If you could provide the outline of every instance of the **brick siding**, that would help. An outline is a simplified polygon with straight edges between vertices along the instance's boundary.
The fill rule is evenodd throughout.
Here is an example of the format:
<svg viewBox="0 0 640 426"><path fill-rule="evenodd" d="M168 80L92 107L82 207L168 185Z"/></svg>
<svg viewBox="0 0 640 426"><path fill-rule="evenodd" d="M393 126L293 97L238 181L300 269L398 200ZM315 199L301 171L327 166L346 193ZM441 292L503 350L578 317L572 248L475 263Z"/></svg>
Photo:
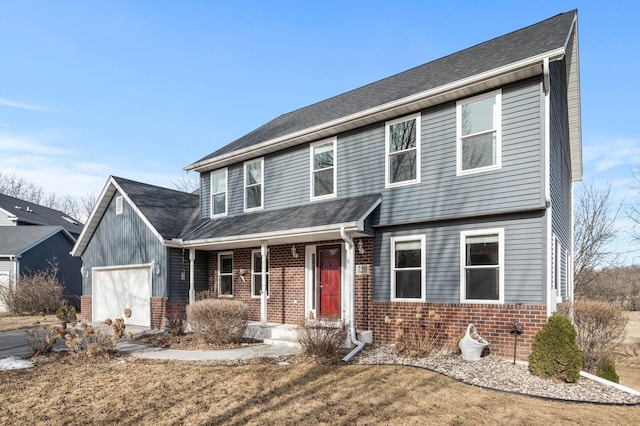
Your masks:
<svg viewBox="0 0 640 426"><path fill-rule="evenodd" d="M84 295L80 297L80 318L84 321L89 322L93 321L92 316L92 296L88 295Z"/></svg>
<svg viewBox="0 0 640 426"><path fill-rule="evenodd" d="M150 325L151 329L158 329L163 330L166 328L167 304L167 298L161 297L150 297L150 306L151 310L150 315Z"/></svg>

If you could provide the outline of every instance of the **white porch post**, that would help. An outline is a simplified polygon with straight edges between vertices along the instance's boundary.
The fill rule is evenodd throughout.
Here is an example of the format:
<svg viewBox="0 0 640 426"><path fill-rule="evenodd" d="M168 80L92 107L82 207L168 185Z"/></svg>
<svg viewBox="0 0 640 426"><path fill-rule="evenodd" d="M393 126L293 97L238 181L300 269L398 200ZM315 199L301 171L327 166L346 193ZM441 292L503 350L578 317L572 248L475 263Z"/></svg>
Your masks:
<svg viewBox="0 0 640 426"><path fill-rule="evenodd" d="M189 305L195 303L195 279L194 275L195 253L195 249L190 247L189 252L189 260L190 262L189 267L190 271L189 276L190 283L189 294Z"/></svg>
<svg viewBox="0 0 640 426"><path fill-rule="evenodd" d="M261 281L262 287L260 292L261 300L261 325L266 327L267 323L267 280L266 276L267 256L267 243L262 241L261 246Z"/></svg>

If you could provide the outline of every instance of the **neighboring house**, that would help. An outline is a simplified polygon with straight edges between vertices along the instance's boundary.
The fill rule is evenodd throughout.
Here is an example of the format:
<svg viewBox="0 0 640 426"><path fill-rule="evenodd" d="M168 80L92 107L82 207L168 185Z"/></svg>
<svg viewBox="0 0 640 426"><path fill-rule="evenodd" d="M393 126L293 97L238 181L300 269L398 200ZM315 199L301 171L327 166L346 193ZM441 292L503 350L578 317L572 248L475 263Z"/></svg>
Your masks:
<svg viewBox="0 0 640 426"><path fill-rule="evenodd" d="M79 306L82 284L80 271L81 261L69 255L83 226L83 225L63 212L2 194L0 194L0 286L14 280L19 284L20 275L28 275L43 270L56 271L57 276L64 287L65 294L72 305ZM4 310L5 306L0 306L0 310Z"/></svg>
<svg viewBox="0 0 640 426"><path fill-rule="evenodd" d="M253 320L296 324L307 318L343 318L352 329L369 330L377 342L393 341L397 317L416 322L416 309L423 309L422 321L427 321L427 312L440 315L448 339L472 321L490 342L492 351L505 355L512 352L511 321L519 321L524 327L522 356L526 356L532 339L559 302L572 299L572 183L582 178L577 11L571 11L368 85L280 116L185 168L200 173L199 205L188 205L179 195L166 197L153 206L163 212L182 216L170 233L155 232L153 245L168 253L186 252L194 269L199 259L208 259L208 286L220 296L248 302ZM157 226L115 177L111 179L73 251L94 274L84 278L83 304L106 304L95 281L96 270L141 267L155 273L159 284L152 288L148 306L162 319L167 300L192 298L203 283L192 273L188 291L171 266L155 268L160 255L128 261L132 253L147 249L144 236ZM110 241L123 232L113 221L119 194L143 224L126 230L131 237ZM100 260L94 260L92 246L100 247ZM172 296L173 287L182 289L178 296ZM150 325L164 327L164 319Z"/></svg>

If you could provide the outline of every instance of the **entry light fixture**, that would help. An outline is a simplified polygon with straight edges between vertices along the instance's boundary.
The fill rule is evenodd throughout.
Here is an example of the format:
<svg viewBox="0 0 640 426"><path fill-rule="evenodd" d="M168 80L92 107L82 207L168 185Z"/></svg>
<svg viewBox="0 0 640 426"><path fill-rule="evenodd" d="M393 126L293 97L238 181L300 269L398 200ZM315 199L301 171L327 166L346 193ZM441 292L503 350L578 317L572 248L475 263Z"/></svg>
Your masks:
<svg viewBox="0 0 640 426"><path fill-rule="evenodd" d="M357 244L358 251L360 255L364 254L364 249L362 240L359 240Z"/></svg>
<svg viewBox="0 0 640 426"><path fill-rule="evenodd" d="M292 245L291 252L293 258L298 258L298 253L297 253L295 245Z"/></svg>

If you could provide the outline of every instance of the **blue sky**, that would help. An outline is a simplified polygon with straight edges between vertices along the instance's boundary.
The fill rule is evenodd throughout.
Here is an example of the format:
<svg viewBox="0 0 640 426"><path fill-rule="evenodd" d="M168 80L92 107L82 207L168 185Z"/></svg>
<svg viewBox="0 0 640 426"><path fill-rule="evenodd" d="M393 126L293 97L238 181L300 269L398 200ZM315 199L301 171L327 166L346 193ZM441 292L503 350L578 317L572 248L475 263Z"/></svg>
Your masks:
<svg viewBox="0 0 640 426"><path fill-rule="evenodd" d="M578 7L585 182L611 182L616 199L637 202L632 169L640 166L640 130L635 105L639 97L640 41L637 18L640 7L634 2L506 1L502 2L334 1L311 2L293 1L58 1L0 1L0 173L16 173L54 193L78 196L100 191L110 174L168 187L182 172L182 168L281 114L327 98ZM621 220L621 226L628 231L629 224Z"/></svg>

